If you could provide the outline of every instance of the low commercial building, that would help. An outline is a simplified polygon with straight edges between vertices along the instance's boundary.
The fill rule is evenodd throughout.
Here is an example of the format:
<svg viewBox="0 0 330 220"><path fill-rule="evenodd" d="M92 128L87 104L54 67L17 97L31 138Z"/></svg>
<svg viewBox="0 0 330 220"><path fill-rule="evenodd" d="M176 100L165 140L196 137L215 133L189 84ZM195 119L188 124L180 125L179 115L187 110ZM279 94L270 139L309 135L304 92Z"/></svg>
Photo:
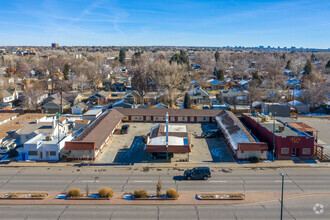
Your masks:
<svg viewBox="0 0 330 220"><path fill-rule="evenodd" d="M215 122L215 117L223 110L219 110L203 109L205 110L197 109L137 109L133 108L131 109L125 108L127 109L119 109L117 110L123 114L123 122L151 122L162 123L166 122L166 113L170 114L169 115L169 122L190 123L204 123Z"/></svg>
<svg viewBox="0 0 330 220"><path fill-rule="evenodd" d="M204 123L215 122L215 117L223 110L206 110L184 109L126 109L115 109L109 110L101 115L94 121L76 138L72 141L65 143L65 152L69 155L67 160L89 159L94 160L112 136L115 130L120 126L122 122L166 122L166 114L168 111L169 117L169 122L192 123ZM188 151L188 148L184 147L184 148Z"/></svg>
<svg viewBox="0 0 330 220"><path fill-rule="evenodd" d="M150 135L147 138L146 144L145 151L150 153L154 156L168 152L172 157L174 153L175 154L181 154L181 156L187 156L186 153L190 153L191 151L190 143L188 135L187 128L185 125L168 125L168 149L166 149L166 125L160 124L151 129Z"/></svg>
<svg viewBox="0 0 330 220"><path fill-rule="evenodd" d="M256 135L258 139L267 143L268 143L268 148L272 153L274 149L273 147L275 144L275 157L278 159L291 159L292 157L307 158L312 158L314 150L314 137L306 132L299 131L298 129L294 127L291 123L297 123L294 119L287 117L277 117L256 113L251 114L243 114L242 119L245 125Z"/></svg>
<svg viewBox="0 0 330 220"><path fill-rule="evenodd" d="M62 149L64 148L65 142L70 141L74 138L70 135L66 136L59 136L59 140L57 136L50 136L50 134L42 133L36 136L28 141L24 143L22 158L22 160L43 161L59 161Z"/></svg>
<svg viewBox="0 0 330 220"><path fill-rule="evenodd" d="M239 160L246 160L253 157L256 157L260 159L267 159L267 152L268 148L267 143L261 142L250 134L249 132L236 116L232 112L224 110L216 117L216 121L218 125L225 137L228 143L231 148L233 155Z"/></svg>
<svg viewBox="0 0 330 220"><path fill-rule="evenodd" d="M115 110L109 110L103 114L94 121L76 138L72 141L65 142L64 152L68 155L67 160L79 160L83 159L94 160L102 150L106 143L108 143L114 132L120 125L123 116L118 110L114 109Z"/></svg>

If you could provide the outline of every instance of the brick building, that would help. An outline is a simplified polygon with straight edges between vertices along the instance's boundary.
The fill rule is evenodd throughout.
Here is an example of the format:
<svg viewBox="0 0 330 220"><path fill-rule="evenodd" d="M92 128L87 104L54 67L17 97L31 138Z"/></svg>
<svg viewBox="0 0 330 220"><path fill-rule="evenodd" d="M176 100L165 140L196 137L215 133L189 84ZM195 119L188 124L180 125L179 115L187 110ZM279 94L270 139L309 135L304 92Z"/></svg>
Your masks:
<svg viewBox="0 0 330 220"><path fill-rule="evenodd" d="M313 157L314 147L314 137L308 133L300 131L294 127L289 123L296 123L295 120L288 117L270 117L269 115L251 114L243 114L242 119L244 123L257 137L261 141L268 143L268 147L271 152L273 151L273 137L275 140L275 157L278 159L290 159L293 157L305 158L307 159Z"/></svg>

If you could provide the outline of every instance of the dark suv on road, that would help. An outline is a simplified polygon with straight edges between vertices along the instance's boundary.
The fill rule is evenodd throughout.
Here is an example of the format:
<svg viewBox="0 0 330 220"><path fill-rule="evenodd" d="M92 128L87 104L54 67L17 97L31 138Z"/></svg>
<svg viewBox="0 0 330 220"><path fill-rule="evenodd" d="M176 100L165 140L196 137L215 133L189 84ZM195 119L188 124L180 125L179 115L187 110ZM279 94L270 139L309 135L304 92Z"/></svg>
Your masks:
<svg viewBox="0 0 330 220"><path fill-rule="evenodd" d="M196 167L191 170L186 170L184 173L185 180L186 179L190 180L193 179L206 180L211 177L210 167Z"/></svg>

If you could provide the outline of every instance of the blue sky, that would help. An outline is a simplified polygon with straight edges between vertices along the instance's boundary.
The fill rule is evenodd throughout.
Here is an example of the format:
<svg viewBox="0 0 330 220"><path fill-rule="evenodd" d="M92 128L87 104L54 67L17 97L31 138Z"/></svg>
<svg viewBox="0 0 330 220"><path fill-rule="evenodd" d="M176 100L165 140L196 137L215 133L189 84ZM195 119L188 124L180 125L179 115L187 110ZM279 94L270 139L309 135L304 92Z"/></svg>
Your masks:
<svg viewBox="0 0 330 220"><path fill-rule="evenodd" d="M330 48L330 0L296 1L248 0L244 1L234 0L219 1L211 0L197 0L193 1L179 0L160 1L156 0L138 0L134 1L124 0L8 0L0 0L0 45L49 45L53 42L57 42L61 45L99 45L103 46L112 45L171 45L194 46L257 46L261 45L268 46L291 46L315 48Z"/></svg>

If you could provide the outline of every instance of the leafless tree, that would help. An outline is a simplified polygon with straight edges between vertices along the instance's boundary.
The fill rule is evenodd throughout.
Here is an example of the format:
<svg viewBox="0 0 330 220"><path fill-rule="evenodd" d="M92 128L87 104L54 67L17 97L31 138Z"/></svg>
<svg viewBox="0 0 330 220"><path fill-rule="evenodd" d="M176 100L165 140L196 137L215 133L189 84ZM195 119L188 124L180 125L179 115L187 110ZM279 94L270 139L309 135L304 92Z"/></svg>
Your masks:
<svg viewBox="0 0 330 220"><path fill-rule="evenodd" d="M30 67L25 60L21 59L17 61L16 66L16 70L15 72L18 77L25 78L29 77L30 71L31 73L31 69Z"/></svg>
<svg viewBox="0 0 330 220"><path fill-rule="evenodd" d="M301 96L300 100L306 103L310 104L311 108L318 107L322 104L323 104L327 97L327 93L329 93L329 88L324 85L318 84L320 83L315 83L310 80L304 82L303 86L305 89L302 96Z"/></svg>
<svg viewBox="0 0 330 220"><path fill-rule="evenodd" d="M40 100L40 96L43 94L44 88L39 84L33 84L33 85L26 88L24 92L23 106L28 108L32 110L35 110L37 106L42 100Z"/></svg>
<svg viewBox="0 0 330 220"><path fill-rule="evenodd" d="M260 101L261 101L262 92L258 86L259 82L256 80L252 80L247 87L248 94L247 95L248 101L250 105L250 109L252 109L252 106L253 102Z"/></svg>
<svg viewBox="0 0 330 220"><path fill-rule="evenodd" d="M136 65L131 68L131 72L133 76L131 81L133 89L135 90L139 93L142 98L142 101L146 93L146 92L150 91L153 86L152 73L152 64L150 63L145 59L141 59Z"/></svg>
<svg viewBox="0 0 330 220"><path fill-rule="evenodd" d="M174 62L171 64L167 61L161 60L154 63L154 69L152 73L152 78L154 83L161 89L167 91L167 100L172 107L176 99L184 94L184 89L188 87L190 79L189 73L185 67Z"/></svg>

